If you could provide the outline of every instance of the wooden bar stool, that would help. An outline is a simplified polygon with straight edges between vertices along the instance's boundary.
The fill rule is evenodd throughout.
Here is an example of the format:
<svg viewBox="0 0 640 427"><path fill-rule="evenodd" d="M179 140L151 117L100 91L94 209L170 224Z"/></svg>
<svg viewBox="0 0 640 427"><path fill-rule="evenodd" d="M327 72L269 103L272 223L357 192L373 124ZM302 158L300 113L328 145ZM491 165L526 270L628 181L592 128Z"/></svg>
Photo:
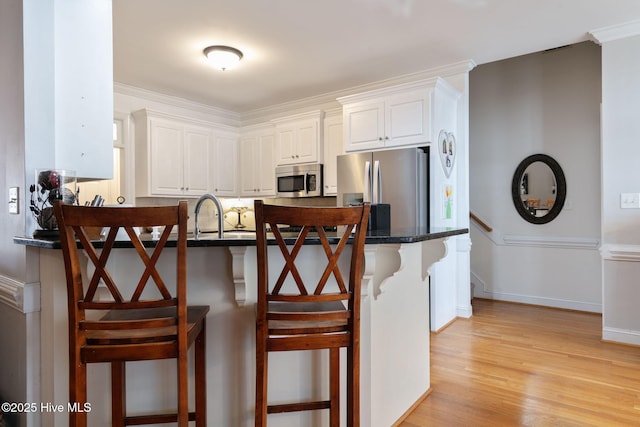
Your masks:
<svg viewBox="0 0 640 427"><path fill-rule="evenodd" d="M111 363L112 391L112 426L118 426L177 422L179 426L187 426L189 420L195 420L197 426L206 426L205 321L209 306L186 306L187 201L182 201L176 206L150 207L83 207L55 203L54 208L59 231L66 271L69 321L69 401L79 403L81 408L86 401L87 363ZM176 358L178 399L176 412L164 414L126 416L125 362ZM122 284L117 284L107 268L109 258L119 228L123 228L128 235L144 268L143 276L127 278L126 282L136 287L127 299ZM162 263L175 259L177 276L166 283L156 267L173 227L177 225L177 237L175 257L171 258L165 250ZM195 412L188 412L188 350L193 343L195 351ZM165 227L163 233L148 254L134 227ZM88 237L87 228L110 228L101 250ZM79 246L96 268L91 278L83 277ZM86 412L70 412L70 426L87 426ZM103 282L111 298L97 298L98 285ZM170 292L167 284L175 284L175 293ZM146 286L151 278L156 287ZM112 272L118 267L109 265ZM96 316L95 310L105 314Z"/></svg>
<svg viewBox="0 0 640 427"><path fill-rule="evenodd" d="M341 208L311 208L265 205L258 199L255 206L257 252L258 294L256 330L256 404L255 423L256 427L266 426L267 414L322 409L330 409L330 426L337 427L340 422L340 387L339 380L340 348L347 347L347 382L346 386L347 426L359 427L359 386L360 293L366 232L370 205ZM329 349L330 395L328 400L272 405L268 405L267 394L268 366L268 353L277 351L313 350ZM295 262L309 233L315 231L327 258L327 265L322 274L309 289L305 283ZM267 226L271 229L284 260L284 266L275 283L269 283L267 240ZM294 246L288 247L278 229L278 225L302 227ZM337 262L350 237L352 239L349 271L341 272ZM324 230L326 226L344 228L343 232L339 233L339 242L332 247ZM294 280L293 290L286 290L285 281L290 274ZM337 289L326 285L332 275L335 279Z"/></svg>

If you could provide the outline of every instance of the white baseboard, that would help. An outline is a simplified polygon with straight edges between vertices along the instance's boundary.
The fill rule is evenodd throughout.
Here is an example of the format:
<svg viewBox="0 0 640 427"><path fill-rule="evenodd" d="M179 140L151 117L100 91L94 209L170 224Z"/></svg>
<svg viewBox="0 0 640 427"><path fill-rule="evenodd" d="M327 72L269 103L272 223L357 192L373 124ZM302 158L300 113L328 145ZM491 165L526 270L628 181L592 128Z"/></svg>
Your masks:
<svg viewBox="0 0 640 427"><path fill-rule="evenodd" d="M468 307L464 307L458 306L457 309L457 317L460 318L468 318L472 317L473 313L473 308L469 305Z"/></svg>
<svg viewBox="0 0 640 427"><path fill-rule="evenodd" d="M486 291L485 283L476 275L472 271L471 276L471 281L474 285L473 296L481 298L535 305L597 313L602 313L602 304L552 298L518 294L511 293L491 292Z"/></svg>
<svg viewBox="0 0 640 427"><path fill-rule="evenodd" d="M621 329L607 327L603 327L602 340L607 341L621 343L640 346L640 331L625 330Z"/></svg>

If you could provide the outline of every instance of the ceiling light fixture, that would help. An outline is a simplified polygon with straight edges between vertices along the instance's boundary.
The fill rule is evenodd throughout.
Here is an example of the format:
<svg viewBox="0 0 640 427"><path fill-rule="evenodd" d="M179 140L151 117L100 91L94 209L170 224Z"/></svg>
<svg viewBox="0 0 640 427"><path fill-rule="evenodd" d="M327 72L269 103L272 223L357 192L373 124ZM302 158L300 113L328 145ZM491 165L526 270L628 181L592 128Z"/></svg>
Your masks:
<svg viewBox="0 0 640 427"><path fill-rule="evenodd" d="M203 52L211 64L217 68L223 71L230 69L237 65L243 55L241 51L235 48L227 46L216 45L205 48Z"/></svg>

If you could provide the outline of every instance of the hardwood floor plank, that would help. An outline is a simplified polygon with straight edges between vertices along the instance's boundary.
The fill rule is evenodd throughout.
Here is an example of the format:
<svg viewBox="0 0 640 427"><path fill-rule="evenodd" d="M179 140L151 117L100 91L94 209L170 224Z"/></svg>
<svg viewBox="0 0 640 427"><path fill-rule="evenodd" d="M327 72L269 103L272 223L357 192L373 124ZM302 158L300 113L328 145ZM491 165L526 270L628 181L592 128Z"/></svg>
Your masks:
<svg viewBox="0 0 640 427"><path fill-rule="evenodd" d="M471 319L459 319L444 330L431 336L431 373L432 393L401 423L400 427L514 426L613 427L640 426L640 348L601 341L602 320L600 315L542 307L475 299L473 303L474 314Z"/></svg>

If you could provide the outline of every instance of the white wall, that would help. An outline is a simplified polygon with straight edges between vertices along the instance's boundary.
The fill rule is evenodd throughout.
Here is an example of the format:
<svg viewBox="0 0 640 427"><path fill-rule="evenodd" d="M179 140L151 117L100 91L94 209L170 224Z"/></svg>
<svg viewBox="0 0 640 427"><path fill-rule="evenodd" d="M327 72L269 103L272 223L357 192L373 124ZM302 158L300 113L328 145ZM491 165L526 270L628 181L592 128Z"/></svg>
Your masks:
<svg viewBox="0 0 640 427"><path fill-rule="evenodd" d="M483 232L475 223L471 223L471 265L475 296L599 312L601 308L601 267L598 249L600 234L600 108L601 94L600 47L593 43L585 42L562 49L528 55L479 66L470 72L470 210L492 227L493 232ZM549 154L562 166L567 182L567 198L564 209L551 223L541 225L529 224L517 214L511 198L511 181L516 168L525 157L537 153Z"/></svg>
<svg viewBox="0 0 640 427"><path fill-rule="evenodd" d="M640 110L640 38L640 24L633 28L618 28L618 30L633 30L634 35L624 38L609 38L606 32L595 34L602 42L602 163L603 179L602 183L603 289L603 339L640 345L640 320L637 305L640 300L640 288L638 280L640 271L640 209L620 209L621 193L640 192L640 169L637 162L640 157L640 122L638 114Z"/></svg>

